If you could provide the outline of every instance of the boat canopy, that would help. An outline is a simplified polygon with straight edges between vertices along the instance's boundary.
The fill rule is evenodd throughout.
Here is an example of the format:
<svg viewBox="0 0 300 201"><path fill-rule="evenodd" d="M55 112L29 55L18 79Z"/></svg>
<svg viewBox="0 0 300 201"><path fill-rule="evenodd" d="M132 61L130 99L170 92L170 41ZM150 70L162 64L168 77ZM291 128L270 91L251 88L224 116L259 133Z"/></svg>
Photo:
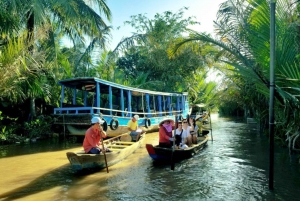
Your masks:
<svg viewBox="0 0 300 201"><path fill-rule="evenodd" d="M109 88L111 85L112 89L112 94L114 95L119 94L119 89L121 89L125 90L132 91L132 96L141 96L144 94L150 94L168 96L180 96L189 94L186 92L180 93L162 92L143 89L130 87L128 86L123 85L111 82L97 78L91 77L79 77L75 78L67 79L59 81L60 85L80 90L82 90L90 92L96 92L96 84L99 83L100 87L102 93L109 93Z"/></svg>
<svg viewBox="0 0 300 201"><path fill-rule="evenodd" d="M60 119L57 124L77 125L82 124L90 125L90 120L91 116L102 117L110 126L112 131L116 130L113 125L114 122L118 121L118 126L127 126L128 121L132 116L136 114L143 118L138 122L148 128L151 125L158 125L161 119L167 116L175 119L175 116L186 116L188 113L188 92L162 92L131 87L92 77L78 77L58 81L61 86L60 106L58 108L54 108L54 114Z"/></svg>

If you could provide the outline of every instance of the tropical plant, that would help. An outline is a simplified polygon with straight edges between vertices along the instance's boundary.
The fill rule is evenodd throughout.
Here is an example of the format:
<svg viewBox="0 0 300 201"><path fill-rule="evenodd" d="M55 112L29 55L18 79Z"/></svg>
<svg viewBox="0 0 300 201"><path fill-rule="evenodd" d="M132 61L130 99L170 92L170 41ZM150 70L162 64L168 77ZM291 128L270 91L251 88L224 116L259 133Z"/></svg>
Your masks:
<svg viewBox="0 0 300 201"><path fill-rule="evenodd" d="M241 91L241 95L246 98L242 99L245 106L250 105L252 109L252 113L258 117L261 122L268 122L267 119L269 88L269 65L270 61L269 56L270 43L269 39L270 15L269 1L263 0L229 0L221 4L215 25L217 32L218 38L215 39L205 34L201 33L192 32L188 39L178 45L195 41L208 42L220 48L219 60L228 64L224 67L231 66L230 74L226 73L226 68L221 69L228 78L240 85L237 89ZM296 6L291 6L291 2L287 0L277 0L276 25L276 90L275 94L276 100L275 106L276 112L276 118L282 122L276 125L277 131L277 136L282 137L285 132L294 133L298 131L297 122L299 122L299 99L297 94L299 90L299 78L300 73L298 56L299 52L299 43L296 37L298 34L297 15L298 11Z"/></svg>
<svg viewBox="0 0 300 201"><path fill-rule="evenodd" d="M0 39L0 70L4 76L2 88L0 87L1 97L9 97L11 100L21 102L28 98L31 98L31 115L35 116L34 98L41 97L49 101L51 100L50 93L52 87L51 83L55 83L62 77L60 72L65 71L64 67L70 67L66 63L66 57L61 54L59 41L64 37L70 39L75 47L85 47L83 52L74 65L79 68L82 62L89 62L89 55L95 47L105 48L105 44L109 35L110 27L108 27L99 13L103 14L110 21L111 13L104 0L100 0L86 1L82 0L60 1L20 1L16 0L10 1L5 0L1 2L1 9L0 22L12 22L10 23L4 23L0 30L1 34Z"/></svg>
<svg viewBox="0 0 300 201"><path fill-rule="evenodd" d="M137 31L131 36L122 40L114 51L121 55L117 61L117 70L120 70L125 73L125 77L129 83L134 84L134 86L153 89L161 91L189 91L191 89L192 96L197 96L192 92L192 88L188 88L194 83L201 82L205 77L203 72L207 63L205 61L204 54L208 52L208 47L205 52L204 44L201 46L197 43L197 47L190 45L183 48L176 55L170 53L175 43L179 41L187 31L187 26L198 24L193 17L183 18L185 9L180 9L178 13L174 13L167 11L162 14L156 14L153 19L149 19L144 15L131 16L131 20L125 23L131 26ZM204 50L202 55L193 49L196 48L201 48Z"/></svg>
<svg viewBox="0 0 300 201"><path fill-rule="evenodd" d="M24 129L25 135L29 137L30 138L35 138L39 137L42 138L49 137L52 132L51 128L53 121L51 117L49 116L39 116L38 118L32 121L24 123Z"/></svg>

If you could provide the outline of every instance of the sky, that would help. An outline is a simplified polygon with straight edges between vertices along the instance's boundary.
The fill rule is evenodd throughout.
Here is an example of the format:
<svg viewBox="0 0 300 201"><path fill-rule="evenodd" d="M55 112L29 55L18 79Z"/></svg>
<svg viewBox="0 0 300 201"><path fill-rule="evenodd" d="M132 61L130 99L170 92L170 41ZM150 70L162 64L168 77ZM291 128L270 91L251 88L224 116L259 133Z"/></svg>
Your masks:
<svg viewBox="0 0 300 201"><path fill-rule="evenodd" d="M112 20L109 24L113 27L112 34L112 40L110 43L110 49L114 49L123 37L127 37L131 36L134 31L129 25L124 26L124 21L130 21L130 16L135 15L141 14L145 14L148 19L153 19L155 14L157 13L161 14L166 11L170 11L175 13L184 7L190 8L184 12L186 17L195 16L197 21L201 24L192 28L196 31L201 32L205 32L209 33L213 35L213 22L216 18L216 14L218 10L220 4L227 0L107 0L106 2L112 13ZM120 27L118 31L116 28Z"/></svg>

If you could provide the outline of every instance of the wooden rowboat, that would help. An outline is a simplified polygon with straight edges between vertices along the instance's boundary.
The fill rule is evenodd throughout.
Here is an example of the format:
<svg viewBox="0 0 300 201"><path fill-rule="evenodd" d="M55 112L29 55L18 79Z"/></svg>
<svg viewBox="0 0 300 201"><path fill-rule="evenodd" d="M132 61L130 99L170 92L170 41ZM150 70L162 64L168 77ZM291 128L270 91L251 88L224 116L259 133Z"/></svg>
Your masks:
<svg viewBox="0 0 300 201"><path fill-rule="evenodd" d="M145 133L141 136L138 142L132 142L130 134L123 134L116 137L111 138L103 141L104 145L112 152L106 152L107 166L111 166L121 161L130 155L141 146L145 138ZM66 154L69 161L71 165L74 170L79 171L87 169L101 169L106 167L105 161L104 154L100 153L101 154L86 154L83 150L75 153L73 152L67 152Z"/></svg>
<svg viewBox="0 0 300 201"><path fill-rule="evenodd" d="M192 157L205 147L207 143L209 136L205 135L206 136L198 137L198 143L184 149L175 149L173 155L173 159L174 161L178 161L186 159ZM146 144L146 148L150 157L155 161L158 162L162 162L166 163L171 162L172 153L173 149L171 148L167 148L159 147L158 145L154 146L151 144Z"/></svg>

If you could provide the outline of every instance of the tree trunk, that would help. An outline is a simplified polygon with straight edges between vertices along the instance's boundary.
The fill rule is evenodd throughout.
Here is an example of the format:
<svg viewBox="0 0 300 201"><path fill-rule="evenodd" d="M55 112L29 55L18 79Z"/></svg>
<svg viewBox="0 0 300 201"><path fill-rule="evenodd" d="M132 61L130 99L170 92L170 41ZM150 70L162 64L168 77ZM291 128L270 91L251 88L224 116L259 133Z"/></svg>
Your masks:
<svg viewBox="0 0 300 201"><path fill-rule="evenodd" d="M35 103L35 98L32 98L31 96L30 101L30 115L29 113L30 116L29 121L33 120L36 116Z"/></svg>

